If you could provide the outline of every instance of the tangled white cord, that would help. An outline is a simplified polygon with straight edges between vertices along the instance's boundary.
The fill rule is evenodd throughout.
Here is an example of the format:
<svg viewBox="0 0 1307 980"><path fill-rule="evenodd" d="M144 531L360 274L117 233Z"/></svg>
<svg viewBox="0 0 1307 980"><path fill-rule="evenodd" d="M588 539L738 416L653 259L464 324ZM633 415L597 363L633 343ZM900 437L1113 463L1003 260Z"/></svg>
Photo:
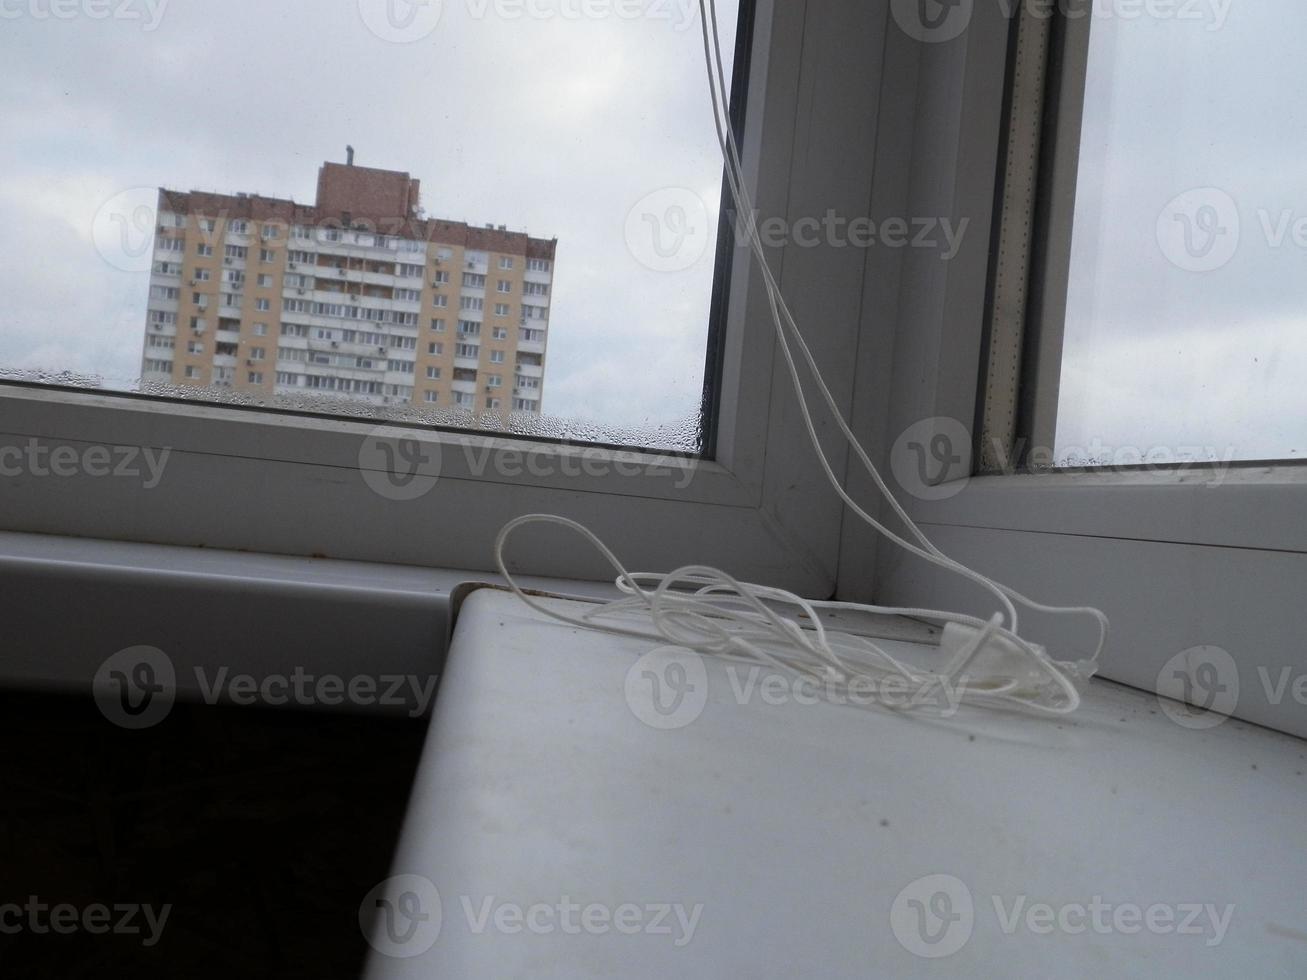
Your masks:
<svg viewBox="0 0 1307 980"><path fill-rule="evenodd" d="M972 581L991 592L1004 610L988 620L936 610L811 601L779 589L739 582L719 569L691 565L667 574L630 573L594 533L575 521L551 515L527 515L510 522L501 531L494 546L499 570L517 597L540 613L576 626L690 648L702 654L756 663L818 683L820 690L847 697L854 688L873 695L891 679L914 690L913 706L939 706L943 701L1012 706L1061 714L1074 711L1081 701L1076 683L1092 676L1108 635L1108 617L1091 607L1058 607L1041 604L946 556L932 544L899 503L844 418L775 280L756 227L756 213L744 178L739 151L727 114L727 90L714 0L699 0L714 119L728 182L768 296L778 343L794 387L807 434L826 477L844 504L865 523L910 553ZM585 537L613 566L623 598L598 606L581 616L569 616L525 594L508 571L504 553L508 537L521 526L547 522L567 527ZM943 670L931 671L903 663L870 639L824 628L819 610L839 610L914 617L946 623L945 635L954 655ZM896 534L854 501L839 480L819 440L791 344L792 338L842 436L914 541ZM1099 625L1099 641L1091 658L1076 664L1053 661L1042 649L1018 636L1017 604L1047 614L1092 616ZM781 613L787 606L797 611L793 619Z"/></svg>

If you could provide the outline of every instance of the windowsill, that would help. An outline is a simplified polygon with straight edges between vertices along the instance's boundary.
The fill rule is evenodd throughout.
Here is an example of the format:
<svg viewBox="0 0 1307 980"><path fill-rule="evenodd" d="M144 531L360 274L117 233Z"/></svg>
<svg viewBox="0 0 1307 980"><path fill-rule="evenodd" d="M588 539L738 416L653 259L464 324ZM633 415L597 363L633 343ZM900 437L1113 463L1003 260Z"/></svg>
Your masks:
<svg viewBox="0 0 1307 980"><path fill-rule="evenodd" d="M894 712L740 697L719 661L708 662L707 703L682 727L650 727L628 702L632 669L652 645L545 622L509 595L482 589L465 601L392 874L425 877L439 892L444 921L427 906L400 958L372 956L369 977L486 976L937 976L942 963L913 955L895 936L914 920L910 884L930 875L950 875L968 888L974 914L969 937L947 959L946 973L963 976L1061 976L1085 970L1104 977L1300 975L1307 921L1300 899L1307 857L1300 845L1300 815L1307 804L1307 743L1233 720L1204 732L1171 723L1155 696L1097 681L1071 717L1039 718L971 709L940 723ZM1051 932L1024 912L1037 905L1092 907L1096 900L1115 906L1234 906L1223 934L1165 934L1124 926ZM602 906L703 905L692 940L678 946L675 916L663 921L673 932L563 929L556 911L562 902ZM497 928L497 909L546 907L552 929ZM1015 931L1001 929L995 898L1007 914L1024 899ZM493 915L478 929L488 896Z"/></svg>
<svg viewBox="0 0 1307 980"><path fill-rule="evenodd" d="M453 597L461 584L497 581L487 574L326 559L302 558L0 531L0 593L6 600L6 651L0 662L0 688L33 688L89 694L96 670L117 650L149 645L166 652L177 669L178 697L197 700L204 692L192 679L200 669L210 680L221 671L258 678L291 675L296 669L342 677L396 675L426 677L440 674L447 646ZM530 587L586 595L612 595L609 584L524 578Z"/></svg>

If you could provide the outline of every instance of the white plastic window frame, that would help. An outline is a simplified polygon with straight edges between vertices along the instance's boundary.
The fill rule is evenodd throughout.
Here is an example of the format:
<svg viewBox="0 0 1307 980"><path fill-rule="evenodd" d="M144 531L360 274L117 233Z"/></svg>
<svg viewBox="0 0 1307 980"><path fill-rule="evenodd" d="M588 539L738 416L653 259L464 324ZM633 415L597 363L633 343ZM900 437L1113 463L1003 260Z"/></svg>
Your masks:
<svg viewBox="0 0 1307 980"><path fill-rule="evenodd" d="M1178 716L1194 728L1217 723L1224 714L1307 737L1307 648L1299 625L1307 586L1307 467L1272 463L1237 467L1219 484L1203 469L1058 473L1009 472L980 476L976 438L952 438L946 466L926 483L913 477L928 434L979 431L992 255L1002 137L1010 121L1005 115L1005 75L1016 39L1001 4L976 3L966 30L946 43L923 43L900 36L901 58L919 82L906 97L916 118L907 195L913 213L971 217L968 242L954 260L943 267L920 255L906 255L891 292L899 310L892 326L872 336L893 367L880 376L885 390L858 396L864 426L887 420L879 446L911 515L946 553L1047 603L1098 605L1114 622L1101 674L1110 679L1172 696L1188 690L1194 710ZM1028 328L1038 342L1026 344L1025 397L1031 407L1026 435L1032 445L1052 446L1090 20L1065 19L1050 120L1054 126L1042 164L1048 184L1046 237L1027 270ZM841 595L980 611L988 605L974 587L878 544L860 527L849 525L842 554ZM1030 616L1033 634L1063 655L1086 649L1090 627Z"/></svg>
<svg viewBox="0 0 1307 980"><path fill-rule="evenodd" d="M816 467L775 352L766 299L744 249L736 248L729 301L715 458L705 462L402 427L394 434L417 439L428 459L439 461L438 480L414 500L374 489L377 484L405 485L406 470L390 472L371 422L282 415L13 384L0 386L0 454L10 447L149 447L170 452L162 481L146 491L140 481L76 473L59 478L23 473L3 476L2 529L104 539L477 570L492 568L492 541L504 521L527 512L551 512L583 520L633 568L668 569L692 562L714 563L745 577L824 597L835 591L842 514ZM758 0L743 147L747 172L762 213L787 218L866 213L878 143L877 94L883 85L886 11L878 4L811 5L801 0ZM855 249L789 246L772 250L775 268L841 403L851 405L855 373L847 351L856 349L866 266ZM562 578L608 577L609 571L584 545L544 532L516 539L511 557L523 571Z"/></svg>

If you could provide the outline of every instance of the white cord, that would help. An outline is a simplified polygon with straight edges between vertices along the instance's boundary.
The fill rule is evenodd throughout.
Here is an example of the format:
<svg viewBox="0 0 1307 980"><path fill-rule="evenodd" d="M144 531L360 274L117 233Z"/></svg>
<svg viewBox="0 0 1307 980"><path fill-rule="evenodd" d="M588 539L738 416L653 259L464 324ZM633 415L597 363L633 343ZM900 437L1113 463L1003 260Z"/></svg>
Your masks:
<svg viewBox="0 0 1307 980"><path fill-rule="evenodd" d="M779 345L794 388L807 434L829 483L846 506L873 529L912 554L974 582L991 592L1004 609L989 620L936 610L895 608L851 603L812 602L782 590L739 582L721 570L692 565L665 575L628 572L605 544L580 523L552 515L527 515L510 522L501 531L494 547L499 570L518 597L537 612L572 625L686 647L705 654L761 664L817 682L829 693L847 697L853 685L893 678L913 686L921 695L914 704L936 706L949 684L956 685L955 695L970 703L1015 706L1057 713L1073 712L1081 702L1075 681L1091 677L1106 642L1109 623L1102 611L1089 607L1058 607L1041 604L944 555L922 532L896 498L844 418L780 290L757 231L756 215L727 113L727 89L714 0L699 0L705 53L714 118L728 182L765 287ZM578 617L560 613L524 593L507 569L504 552L507 539L516 529L535 522L565 526L587 538L618 572L617 585L625 596ZM926 671L904 664L869 639L824 629L818 609L870 612L934 620L967 628L970 637L953 662L951 673ZM843 437L915 543L893 532L854 501L838 478L820 442L790 342L792 338ZM1018 634L1017 604L1046 614L1091 616L1099 624L1099 640L1093 656L1080 664L1058 663ZM1023 666L1015 669L1012 660L993 659L994 648L1018 654ZM795 606L802 624L777 610ZM649 624L644 630L603 619Z"/></svg>

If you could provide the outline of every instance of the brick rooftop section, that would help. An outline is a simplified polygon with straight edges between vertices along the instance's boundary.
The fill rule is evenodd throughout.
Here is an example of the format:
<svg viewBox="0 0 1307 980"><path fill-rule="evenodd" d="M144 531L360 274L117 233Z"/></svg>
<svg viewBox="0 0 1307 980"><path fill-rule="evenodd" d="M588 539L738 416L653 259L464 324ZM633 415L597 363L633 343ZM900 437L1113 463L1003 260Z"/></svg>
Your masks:
<svg viewBox="0 0 1307 980"><path fill-rule="evenodd" d="M328 228L354 228L391 236L493 252L554 260L558 240L536 239L524 233L479 227L456 221L416 218L421 183L406 173L328 163L320 169L316 205L298 204L291 200L244 194L230 195L197 191L184 192L160 189L159 210L218 219L240 219Z"/></svg>

